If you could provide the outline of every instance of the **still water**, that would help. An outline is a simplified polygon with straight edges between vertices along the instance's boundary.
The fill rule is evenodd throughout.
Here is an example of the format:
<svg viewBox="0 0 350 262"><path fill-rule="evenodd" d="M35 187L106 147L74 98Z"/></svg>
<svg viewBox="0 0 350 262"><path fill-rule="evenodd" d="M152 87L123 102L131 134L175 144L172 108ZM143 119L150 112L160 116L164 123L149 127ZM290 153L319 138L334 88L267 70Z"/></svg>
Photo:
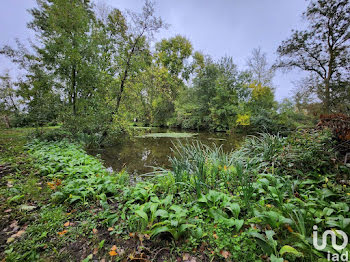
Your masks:
<svg viewBox="0 0 350 262"><path fill-rule="evenodd" d="M173 153L171 150L173 143L177 144L180 140L183 144L198 141L209 146L213 146L215 144L222 147L225 152L229 152L235 149L243 139L242 135L223 133L195 132L190 133L193 137L188 137L176 138L163 136L172 136L168 133L181 133L179 136L189 134L175 129L159 129L153 128L148 130L146 136L134 137L133 139L122 142L115 146L97 150L90 150L89 153L95 156L99 156L103 161L105 166L118 172L124 169L131 174L136 175L140 175L154 171L154 167L171 168L168 159Z"/></svg>

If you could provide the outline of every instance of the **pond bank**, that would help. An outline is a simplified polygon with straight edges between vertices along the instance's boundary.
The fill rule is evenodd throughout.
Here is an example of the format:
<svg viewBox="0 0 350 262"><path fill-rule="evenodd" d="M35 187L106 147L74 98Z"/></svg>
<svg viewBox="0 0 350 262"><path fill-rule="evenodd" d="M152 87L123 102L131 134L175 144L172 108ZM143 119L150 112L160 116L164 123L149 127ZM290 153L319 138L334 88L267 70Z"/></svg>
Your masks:
<svg viewBox="0 0 350 262"><path fill-rule="evenodd" d="M99 156L103 161L106 166L111 168L115 171L118 172L124 169L131 174L135 175L139 175L151 172L157 167L168 169L170 168L170 163L168 159L173 153L171 149L174 143L195 143L198 141L206 145L210 146L214 145L223 147L223 151L228 153L236 149L240 143L244 140L244 135L230 133L220 132L215 133L211 132L201 131L197 132L193 131L183 131L178 129L154 128L147 128L145 133L121 142L114 146L96 150L87 150L88 153L94 156Z"/></svg>

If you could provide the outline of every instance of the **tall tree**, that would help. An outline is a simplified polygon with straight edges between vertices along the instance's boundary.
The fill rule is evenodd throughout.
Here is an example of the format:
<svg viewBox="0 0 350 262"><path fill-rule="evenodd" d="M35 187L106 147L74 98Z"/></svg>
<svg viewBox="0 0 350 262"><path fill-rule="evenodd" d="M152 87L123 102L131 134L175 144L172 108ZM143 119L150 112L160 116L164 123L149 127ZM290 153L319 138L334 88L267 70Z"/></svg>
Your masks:
<svg viewBox="0 0 350 262"><path fill-rule="evenodd" d="M7 128L11 128L11 124L9 119L9 115L12 114L18 114L19 110L18 106L18 102L17 98L16 91L11 80L11 78L8 72L7 72L2 76L0 76L0 111L5 124Z"/></svg>
<svg viewBox="0 0 350 262"><path fill-rule="evenodd" d="M37 53L41 54L47 69L51 69L52 73L63 83L67 83L62 86L67 95L72 108L73 115L77 114L77 99L79 91L79 75L81 71L82 58L85 45L87 32L89 31L90 19L88 12L88 1L80 1L48 0L44 1L37 1L38 7L30 10L34 20L28 26L37 33L37 38L42 45L35 47Z"/></svg>
<svg viewBox="0 0 350 262"><path fill-rule="evenodd" d="M154 4L147 0L140 14L129 12L129 23L125 21L119 10L115 10L110 17L110 21L114 21L117 27L121 29L117 34L121 37L122 41L119 47L118 53L119 55L119 61L118 65L120 69L119 76L119 90L117 90L116 103L114 113L118 112L124 91L127 82L130 76L134 75L138 68L138 63L142 54L147 46L147 41L157 32L162 28L166 27L166 25L160 17L155 16ZM121 22L123 26L120 26Z"/></svg>
<svg viewBox="0 0 350 262"><path fill-rule="evenodd" d="M191 42L187 39L180 35L167 39L164 39L156 44L157 58L157 62L167 68L170 74L177 78L189 79L189 69L190 67L187 61L192 54L193 48Z"/></svg>
<svg viewBox="0 0 350 262"><path fill-rule="evenodd" d="M289 69L294 68L299 68L317 76L322 81L322 85L317 90L322 92L321 98L324 106L324 110L327 114L331 111L332 95L337 93L338 89L337 81L348 76L350 58L349 51L349 44L350 34L349 30L350 22L350 2L347 0L313 0L309 5L303 16L309 23L309 29L301 31L294 31L290 38L282 42L277 51L280 57L276 66Z"/></svg>
<svg viewBox="0 0 350 262"><path fill-rule="evenodd" d="M257 85L262 84L260 85L272 87L272 82L275 72L274 67L270 66L267 60L266 53L262 52L261 48L260 47L253 49L253 50L250 57L248 57L247 62L248 69L252 75L252 80L256 82Z"/></svg>
<svg viewBox="0 0 350 262"><path fill-rule="evenodd" d="M85 128L81 124L85 118L100 115L94 119L101 122L106 112L106 85L105 73L109 65L106 55L106 32L96 20L90 0L37 0L37 6L29 11L33 19L27 26L36 33L36 41L31 45L32 54L20 46L15 50L9 47L5 47L0 51L13 59L13 61L19 63L28 72L21 85L24 93L39 99L29 100L29 104L33 105L45 98L53 92L58 93L64 101L63 105L67 105L60 110L64 116L63 121L75 130L93 127L91 121L86 121ZM99 123L94 126L99 130L103 125ZM40 109L36 105L34 108Z"/></svg>

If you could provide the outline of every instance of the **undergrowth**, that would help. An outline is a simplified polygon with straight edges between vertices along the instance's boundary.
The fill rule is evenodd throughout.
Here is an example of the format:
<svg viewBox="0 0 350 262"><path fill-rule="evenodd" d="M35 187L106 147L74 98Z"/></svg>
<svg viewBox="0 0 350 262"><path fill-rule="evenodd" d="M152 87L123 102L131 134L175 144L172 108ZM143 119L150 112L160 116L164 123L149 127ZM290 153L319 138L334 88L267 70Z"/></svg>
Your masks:
<svg viewBox="0 0 350 262"><path fill-rule="evenodd" d="M62 260L76 260L69 255L74 251L65 249L69 242L80 241L88 244L80 254L86 261L98 258L104 258L127 261L141 258L145 260L159 256L170 261L177 258L196 258L200 261L315 261L325 258L328 250L337 254L330 244L324 251L317 251L312 244L313 225L317 225L320 233L329 228L341 229L350 236L350 221L349 215L350 193L348 186L349 167L337 162L332 140L328 132L299 132L286 137L264 134L259 137L249 137L240 149L227 155L219 148L210 148L199 143L174 145L175 156L169 158L173 169L131 186L127 172L109 173L99 160L86 154L81 146L64 140L60 142L44 142L35 140L26 145L30 168L34 170L30 181L26 182L26 189L20 187L16 190L2 189L6 194L6 208L20 209L20 205L35 206L34 216L27 210L27 217L24 222L26 234L15 238L6 245L5 257L7 261ZM167 254L149 251L160 240L165 247ZM30 190L41 182L37 192L43 192L43 197ZM348 247L341 252L350 251ZM14 178L4 177L9 181ZM31 194L36 202L30 199ZM136 246L130 244L131 239Z"/></svg>

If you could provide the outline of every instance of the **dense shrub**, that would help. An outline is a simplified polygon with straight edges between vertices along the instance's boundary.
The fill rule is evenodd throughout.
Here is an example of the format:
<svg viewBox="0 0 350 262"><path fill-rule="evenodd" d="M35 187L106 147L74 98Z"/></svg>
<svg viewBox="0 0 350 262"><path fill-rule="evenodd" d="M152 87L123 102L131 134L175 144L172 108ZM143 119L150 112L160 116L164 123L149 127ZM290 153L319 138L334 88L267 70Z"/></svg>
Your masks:
<svg viewBox="0 0 350 262"><path fill-rule="evenodd" d="M252 137L244 143L240 150L234 152L234 156L245 159L245 161L249 160L250 163L259 168L260 171L264 171L276 173L280 175L287 174L295 176L300 176L326 174L334 172L336 167L332 160L335 160L336 153L334 149L334 141L330 132L326 131L321 132L310 130L306 130L293 133L287 137L279 135L262 134L256 137Z"/></svg>
<svg viewBox="0 0 350 262"><path fill-rule="evenodd" d="M60 141L66 139L71 140L73 137L73 135L68 131L64 129L60 128L47 129L43 129L37 128L34 132L30 134L31 137L35 139L38 139L44 141Z"/></svg>

